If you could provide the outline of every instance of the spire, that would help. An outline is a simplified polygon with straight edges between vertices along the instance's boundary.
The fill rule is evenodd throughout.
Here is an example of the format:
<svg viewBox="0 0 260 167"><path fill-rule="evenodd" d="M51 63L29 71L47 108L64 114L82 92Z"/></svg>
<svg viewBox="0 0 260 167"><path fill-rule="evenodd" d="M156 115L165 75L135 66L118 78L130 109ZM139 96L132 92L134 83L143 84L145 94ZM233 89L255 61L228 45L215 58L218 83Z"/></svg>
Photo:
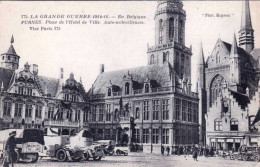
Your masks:
<svg viewBox="0 0 260 167"><path fill-rule="evenodd" d="M13 44L14 43L14 39L13 35L12 35L10 43Z"/></svg>
<svg viewBox="0 0 260 167"><path fill-rule="evenodd" d="M249 29L252 29L251 17L250 12L249 0L244 0L243 2L242 9L241 24L240 32L241 31Z"/></svg>
<svg viewBox="0 0 260 167"><path fill-rule="evenodd" d="M236 50L238 50L236 38L235 34L234 32L233 44L232 42L231 53L229 54L233 55L237 55L238 53L238 51Z"/></svg>
<svg viewBox="0 0 260 167"><path fill-rule="evenodd" d="M201 41L200 47L199 56L199 60L198 64L203 65L205 64L204 57L204 55L202 43Z"/></svg>

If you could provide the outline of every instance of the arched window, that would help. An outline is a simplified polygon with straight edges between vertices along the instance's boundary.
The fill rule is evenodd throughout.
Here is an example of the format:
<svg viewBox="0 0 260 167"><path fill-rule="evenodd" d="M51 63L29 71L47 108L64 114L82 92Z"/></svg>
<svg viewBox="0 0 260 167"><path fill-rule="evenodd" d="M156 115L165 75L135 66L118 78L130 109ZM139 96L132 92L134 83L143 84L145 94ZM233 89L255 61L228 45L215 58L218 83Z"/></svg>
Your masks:
<svg viewBox="0 0 260 167"><path fill-rule="evenodd" d="M154 64L155 63L155 59L154 55L151 55L150 64Z"/></svg>
<svg viewBox="0 0 260 167"><path fill-rule="evenodd" d="M111 88L108 88L108 96L111 96Z"/></svg>
<svg viewBox="0 0 260 167"><path fill-rule="evenodd" d="M4 56L3 55L2 60L4 60Z"/></svg>
<svg viewBox="0 0 260 167"><path fill-rule="evenodd" d="M222 120L220 119L216 119L214 122L214 130L217 131L222 131Z"/></svg>
<svg viewBox="0 0 260 167"><path fill-rule="evenodd" d="M129 93L129 85L128 81L125 85L125 94L128 95Z"/></svg>
<svg viewBox="0 0 260 167"><path fill-rule="evenodd" d="M149 93L149 84L145 84L145 93Z"/></svg>
<svg viewBox="0 0 260 167"><path fill-rule="evenodd" d="M182 43L183 41L183 29L184 25L183 20L180 20L179 23L179 42Z"/></svg>
<svg viewBox="0 0 260 167"><path fill-rule="evenodd" d="M236 119L231 119L230 122L230 130L233 131L238 131L238 120Z"/></svg>
<svg viewBox="0 0 260 167"><path fill-rule="evenodd" d="M223 86L226 84L226 80L222 77L224 76L222 76L218 74L218 75L215 76L212 80L210 87L210 105L212 105L212 103L216 100L219 95L221 91Z"/></svg>
<svg viewBox="0 0 260 167"><path fill-rule="evenodd" d="M115 109L114 114L114 120L117 120L118 116L118 109Z"/></svg>
<svg viewBox="0 0 260 167"><path fill-rule="evenodd" d="M169 58L169 52L165 53L163 53L163 63L168 62Z"/></svg>
<svg viewBox="0 0 260 167"><path fill-rule="evenodd" d="M163 38L163 20L160 20L159 23L159 44L162 44Z"/></svg>
<svg viewBox="0 0 260 167"><path fill-rule="evenodd" d="M140 110L138 106L136 109L136 113L135 118L138 119L140 118Z"/></svg>
<svg viewBox="0 0 260 167"><path fill-rule="evenodd" d="M171 17L169 20L169 37L170 41L173 41L174 37L174 18Z"/></svg>
<svg viewBox="0 0 260 167"><path fill-rule="evenodd" d="M10 56L8 56L8 60L10 60Z"/></svg>

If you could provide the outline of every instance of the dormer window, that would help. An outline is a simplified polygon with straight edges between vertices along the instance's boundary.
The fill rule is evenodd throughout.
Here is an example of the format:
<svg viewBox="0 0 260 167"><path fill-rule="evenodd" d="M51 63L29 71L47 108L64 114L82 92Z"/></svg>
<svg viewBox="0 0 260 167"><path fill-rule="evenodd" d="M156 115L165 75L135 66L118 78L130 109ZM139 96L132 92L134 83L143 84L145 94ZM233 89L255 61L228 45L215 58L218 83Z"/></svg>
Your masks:
<svg viewBox="0 0 260 167"><path fill-rule="evenodd" d="M145 93L149 93L149 84L145 84Z"/></svg>
<svg viewBox="0 0 260 167"><path fill-rule="evenodd" d="M129 85L128 81L125 85L125 94L128 95L129 93Z"/></svg>
<svg viewBox="0 0 260 167"><path fill-rule="evenodd" d="M111 96L111 88L108 88L108 96Z"/></svg>

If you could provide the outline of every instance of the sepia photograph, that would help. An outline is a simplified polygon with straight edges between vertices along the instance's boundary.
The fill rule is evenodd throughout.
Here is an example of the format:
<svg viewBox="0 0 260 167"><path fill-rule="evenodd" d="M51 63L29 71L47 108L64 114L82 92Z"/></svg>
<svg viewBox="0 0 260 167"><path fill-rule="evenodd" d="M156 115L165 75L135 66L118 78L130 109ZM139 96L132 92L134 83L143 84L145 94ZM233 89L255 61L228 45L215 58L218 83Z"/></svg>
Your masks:
<svg viewBox="0 0 260 167"><path fill-rule="evenodd" d="M260 166L260 10L260 1L254 0L216 1L163 0L159 1L0 1L0 167L39 167L43 166L54 167L86 166L101 167L105 166L142 167L146 166L161 167L253 167Z"/></svg>

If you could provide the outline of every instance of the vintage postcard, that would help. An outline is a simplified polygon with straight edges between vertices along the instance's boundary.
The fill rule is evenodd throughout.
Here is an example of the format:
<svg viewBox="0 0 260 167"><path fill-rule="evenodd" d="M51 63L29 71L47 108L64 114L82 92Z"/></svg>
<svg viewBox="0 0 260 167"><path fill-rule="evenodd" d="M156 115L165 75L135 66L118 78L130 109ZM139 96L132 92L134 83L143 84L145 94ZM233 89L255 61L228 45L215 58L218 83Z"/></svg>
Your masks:
<svg viewBox="0 0 260 167"><path fill-rule="evenodd" d="M166 0L159 1L0 1L0 164L5 167L12 166L134 166L164 166L185 167L189 166L224 167L256 167L260 158L260 23L260 1L247 0L237 1L194 1Z"/></svg>

